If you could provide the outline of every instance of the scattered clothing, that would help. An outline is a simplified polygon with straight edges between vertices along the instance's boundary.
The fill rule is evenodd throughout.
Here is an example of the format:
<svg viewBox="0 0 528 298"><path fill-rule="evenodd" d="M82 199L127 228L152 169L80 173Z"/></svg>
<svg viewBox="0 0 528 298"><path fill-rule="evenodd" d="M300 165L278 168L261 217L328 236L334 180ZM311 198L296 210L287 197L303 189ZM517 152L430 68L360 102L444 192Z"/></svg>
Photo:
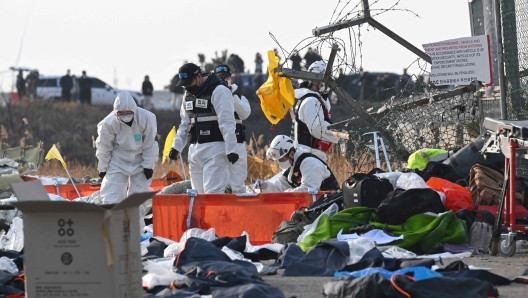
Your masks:
<svg viewBox="0 0 528 298"><path fill-rule="evenodd" d="M397 237L395 237L388 235L383 231L378 229L374 229L366 233L361 235L361 236L356 233L352 234L342 234L342 230L338 233L337 238L338 240L343 241L352 240L357 239L361 237L365 237L374 240L378 245L387 244L397 240L401 240L404 238L403 234Z"/></svg>

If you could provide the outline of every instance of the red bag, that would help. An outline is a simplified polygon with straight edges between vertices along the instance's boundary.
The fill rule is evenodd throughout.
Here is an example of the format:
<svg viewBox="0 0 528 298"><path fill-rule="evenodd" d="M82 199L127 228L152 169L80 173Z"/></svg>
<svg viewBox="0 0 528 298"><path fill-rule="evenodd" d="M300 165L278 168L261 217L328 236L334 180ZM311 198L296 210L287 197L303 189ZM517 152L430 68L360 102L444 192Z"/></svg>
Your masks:
<svg viewBox="0 0 528 298"><path fill-rule="evenodd" d="M452 210L455 212L461 209L465 209L472 210L472 198L469 190L457 184L441 178L432 177L425 183L435 191L443 192L447 198L444 203L446 210Z"/></svg>

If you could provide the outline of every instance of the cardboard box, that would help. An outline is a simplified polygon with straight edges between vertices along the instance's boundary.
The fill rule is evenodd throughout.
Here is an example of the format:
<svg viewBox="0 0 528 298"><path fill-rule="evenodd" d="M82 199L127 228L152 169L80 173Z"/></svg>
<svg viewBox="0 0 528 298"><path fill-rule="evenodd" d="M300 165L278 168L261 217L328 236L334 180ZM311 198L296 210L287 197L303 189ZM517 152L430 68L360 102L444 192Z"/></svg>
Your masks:
<svg viewBox="0 0 528 298"><path fill-rule="evenodd" d="M107 205L99 205L77 202L50 201L40 181L31 182L12 184L13 189L19 201L12 204L23 212L24 234L24 264L26 276L25 284L27 297L32 298L55 297L98 297L140 298L143 296L141 280L142 276L138 206L156 193L154 192L133 194L117 204Z"/></svg>

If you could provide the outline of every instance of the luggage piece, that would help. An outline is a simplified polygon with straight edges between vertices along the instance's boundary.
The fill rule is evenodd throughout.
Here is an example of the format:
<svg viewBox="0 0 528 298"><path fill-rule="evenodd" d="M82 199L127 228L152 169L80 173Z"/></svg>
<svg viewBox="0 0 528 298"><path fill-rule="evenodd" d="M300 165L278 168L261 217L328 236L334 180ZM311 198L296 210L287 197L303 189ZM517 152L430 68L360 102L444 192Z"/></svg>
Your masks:
<svg viewBox="0 0 528 298"><path fill-rule="evenodd" d="M471 226L468 233L469 235L469 245L474 246L479 254L483 254L484 253L488 253L492 235L493 226L485 222L475 221Z"/></svg>
<svg viewBox="0 0 528 298"><path fill-rule="evenodd" d="M440 162L430 161L421 173L421 177L427 182L431 177L435 177L447 180L451 182L455 183L462 178L454 169L452 166L444 164Z"/></svg>
<svg viewBox="0 0 528 298"><path fill-rule="evenodd" d="M304 214L309 218L314 221L318 216L334 203L338 205L339 211L343 210L343 192L340 190L333 192L327 192L322 195L314 202L310 204L308 208L304 210Z"/></svg>
<svg viewBox="0 0 528 298"><path fill-rule="evenodd" d="M274 233L272 237L272 243L279 243L286 245L292 242L296 243L298 238L304 230L304 226L313 223L318 216L334 203L338 205L339 210L343 210L343 193L339 190L335 192L328 192L322 195L314 202L310 204L308 208L302 208L295 211L290 220L283 221Z"/></svg>
<svg viewBox="0 0 528 298"><path fill-rule="evenodd" d="M476 164L480 164L485 163L493 165L497 167L503 167L505 158L502 153L492 154L487 154L486 159L484 157L480 152L484 145L486 141L485 137L479 136L473 141L458 151L453 155L443 162L442 164L451 165L458 174L464 179L470 175L470 169Z"/></svg>
<svg viewBox="0 0 528 298"><path fill-rule="evenodd" d="M472 198L472 205L474 210L479 205L488 205L486 206L498 205L500 199L504 177L501 173L483 164L475 164L470 171L470 191Z"/></svg>
<svg viewBox="0 0 528 298"><path fill-rule="evenodd" d="M343 192L343 207L346 208L358 207L363 206L371 208L377 208L381 202L385 198L388 193L395 189L388 179L375 176L374 173L377 173L379 169L375 169L366 174L362 173L356 173L343 182L342 188Z"/></svg>
<svg viewBox="0 0 528 298"><path fill-rule="evenodd" d="M271 241L273 243L279 243L285 245L289 243L297 243L297 238L301 235L304 230L304 226L314 222L313 221L316 219L312 219L305 215L305 210L300 209L295 211L290 220L284 220L273 234Z"/></svg>
<svg viewBox="0 0 528 298"><path fill-rule="evenodd" d="M376 219L378 222L393 225L398 225L403 223L412 216L417 214L421 214L426 212L441 213L446 211L438 193L430 188L425 188L421 189L411 189L405 190L401 189L397 189L387 195L387 199L381 202L376 212Z"/></svg>

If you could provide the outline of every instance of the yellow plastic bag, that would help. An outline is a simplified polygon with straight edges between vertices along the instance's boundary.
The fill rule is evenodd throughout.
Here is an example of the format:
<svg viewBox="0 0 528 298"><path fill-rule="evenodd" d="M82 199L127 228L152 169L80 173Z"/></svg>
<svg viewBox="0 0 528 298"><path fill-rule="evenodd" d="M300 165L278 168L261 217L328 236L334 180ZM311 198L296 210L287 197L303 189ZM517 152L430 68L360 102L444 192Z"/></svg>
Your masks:
<svg viewBox="0 0 528 298"><path fill-rule="evenodd" d="M294 90L289 78L279 76L280 73L275 73L275 70L278 66L279 59L271 49L268 53L269 64L268 67L268 78L266 82L260 86L256 93L260 99L262 110L268 120L273 124L277 124L288 112L290 108L294 103Z"/></svg>

